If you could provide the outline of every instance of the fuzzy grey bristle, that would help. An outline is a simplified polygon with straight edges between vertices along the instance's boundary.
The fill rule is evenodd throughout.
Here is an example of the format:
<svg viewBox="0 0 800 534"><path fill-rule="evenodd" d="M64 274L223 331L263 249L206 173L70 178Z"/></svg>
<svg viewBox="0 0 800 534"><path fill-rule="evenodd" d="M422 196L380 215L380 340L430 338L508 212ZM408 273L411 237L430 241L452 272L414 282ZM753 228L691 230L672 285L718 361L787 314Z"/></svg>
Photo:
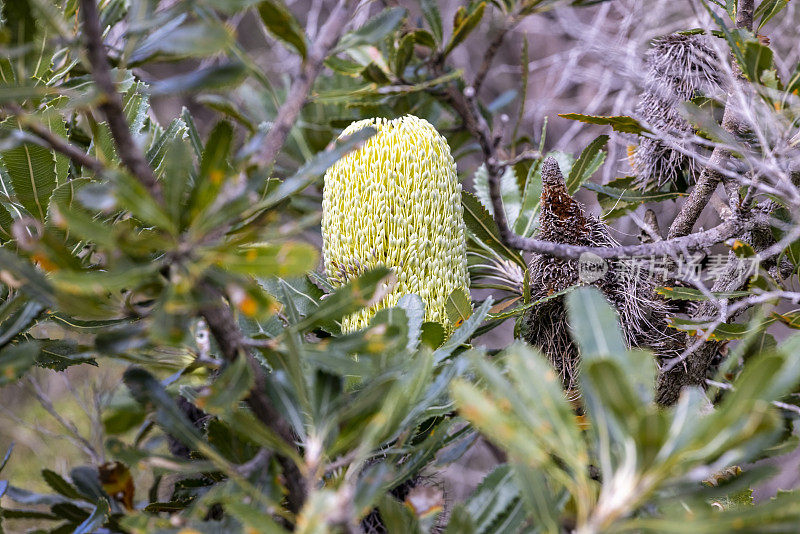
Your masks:
<svg viewBox="0 0 800 534"><path fill-rule="evenodd" d="M646 54L647 73L644 90L636 110L636 116L659 133L657 137L642 137L633 155L633 163L637 188L648 189L675 182L683 171L687 171L690 183L694 181L698 167L694 159L673 146L676 145L691 153L700 149L690 141L694 133L692 127L681 114L681 105L695 97L699 93L709 94L718 91L720 78L716 65L719 58L700 35L671 34L654 40L652 48ZM669 143L664 137L669 135Z"/></svg>
<svg viewBox="0 0 800 534"><path fill-rule="evenodd" d="M559 167L556 159L551 156L544 159L541 165L541 173L543 185L549 185L553 186L561 184L566 187L565 181Z"/></svg>

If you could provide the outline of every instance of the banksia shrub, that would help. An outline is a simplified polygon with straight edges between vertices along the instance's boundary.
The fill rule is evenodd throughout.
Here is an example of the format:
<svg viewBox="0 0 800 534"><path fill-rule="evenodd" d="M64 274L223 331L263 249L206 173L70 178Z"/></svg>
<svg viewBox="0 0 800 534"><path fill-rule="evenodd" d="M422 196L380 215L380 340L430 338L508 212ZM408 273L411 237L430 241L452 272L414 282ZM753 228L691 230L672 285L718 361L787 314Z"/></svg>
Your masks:
<svg viewBox="0 0 800 534"><path fill-rule="evenodd" d="M377 309L396 305L400 296L412 293L419 295L426 304L426 320L448 324L445 302L454 289L467 290L468 284L465 233L461 203L461 186L458 182L455 163L446 140L425 120L412 116L392 120L377 118L354 122L341 135L346 136L366 127L374 127L378 132L360 148L346 155L331 167L325 175L322 228L325 271L331 283L337 287L367 269L382 265L392 268L397 276L397 283L392 292L379 303L344 319L341 330L348 332L365 327Z"/></svg>
<svg viewBox="0 0 800 534"><path fill-rule="evenodd" d="M708 94L717 90L719 77L715 64L720 60L700 35L671 34L654 40L652 48L647 52L646 61L647 71L644 90L636 110L637 117L649 125L651 129L657 132L655 137L641 137L633 156L633 163L637 186L644 189L675 183L685 170L691 184L698 169L695 159L686 154L700 149L689 140L694 134L692 127L681 114L681 105L702 93Z"/></svg>
<svg viewBox="0 0 800 534"><path fill-rule="evenodd" d="M622 329L629 345L651 348L660 356L670 356L675 347L674 334L670 333L665 320L667 310L664 302L657 297L652 280L641 270L626 271L622 263L603 260L594 255L583 255L580 260L562 260L548 255L534 254L529 265L531 300L536 301L577 285L592 285L598 288L618 313ZM538 239L563 244L600 247L612 247L620 245L611 235L608 226L596 217L585 213L585 208L568 194L564 179L555 158L546 158L542 164L542 183L540 225L536 235ZM540 348L560 374L565 390L572 392L577 391L577 379L580 359L577 346L572 341L563 297L557 297L527 309L520 325L520 334L525 341ZM585 269L587 262L601 268L589 271Z"/></svg>

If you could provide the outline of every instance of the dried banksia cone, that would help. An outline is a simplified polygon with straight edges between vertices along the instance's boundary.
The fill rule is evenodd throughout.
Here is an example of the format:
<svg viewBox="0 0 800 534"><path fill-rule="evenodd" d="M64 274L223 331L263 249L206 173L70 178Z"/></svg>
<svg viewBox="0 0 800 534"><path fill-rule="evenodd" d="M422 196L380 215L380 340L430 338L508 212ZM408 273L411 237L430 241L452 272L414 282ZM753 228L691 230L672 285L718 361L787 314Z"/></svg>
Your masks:
<svg viewBox="0 0 800 534"><path fill-rule="evenodd" d="M324 184L322 229L325 270L330 282L336 286L368 269L381 265L392 268L397 276L397 284L391 293L375 306L362 310L342 321L342 330L347 332L366 327L377 309L394 306L402 295L413 293L419 295L426 304L426 320L448 324L445 302L453 289L468 289L465 229L461 204L461 186L458 182L455 163L446 140L425 120L412 116L392 120L377 118L353 122L341 135L349 135L365 127L374 127L378 132L360 148L344 156L327 171Z"/></svg>
<svg viewBox="0 0 800 534"><path fill-rule="evenodd" d="M665 304L656 295L652 281L644 272L625 269L620 262L603 260L595 255L583 255L580 260L564 260L541 254L534 254L529 264L531 300L535 301L577 285L592 285L598 288L618 313L622 329L629 345L650 348L662 356L668 356L673 346L665 319L667 310ZM538 239L564 244L601 247L613 247L619 244L610 234L608 226L596 217L585 212L585 208L568 194L564 179L554 158L546 158L542 164L542 187ZM521 337L530 344L539 347L560 374L565 390L577 393L577 379L580 359L579 350L570 337L567 314L562 295L531 308L523 316L520 326ZM587 264L595 268L587 270Z"/></svg>
<svg viewBox="0 0 800 534"><path fill-rule="evenodd" d="M685 170L691 184L699 169L693 158L685 154L699 151L700 147L690 141L695 131L681 114L681 105L702 93L706 94L716 91L719 85L719 74L715 65L719 60L717 55L707 44L701 35L671 34L654 40L652 48L647 52L645 62L647 71L644 90L636 110L636 116L656 132L656 137L641 137L633 156L633 164L637 186L641 188L659 187L668 183L675 183Z"/></svg>

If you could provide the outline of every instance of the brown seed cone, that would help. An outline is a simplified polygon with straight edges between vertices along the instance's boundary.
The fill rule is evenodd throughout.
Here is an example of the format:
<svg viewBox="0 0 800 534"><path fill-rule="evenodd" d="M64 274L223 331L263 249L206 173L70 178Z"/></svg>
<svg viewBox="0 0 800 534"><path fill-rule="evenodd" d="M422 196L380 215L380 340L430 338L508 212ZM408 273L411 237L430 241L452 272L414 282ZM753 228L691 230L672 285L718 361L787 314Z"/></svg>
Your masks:
<svg viewBox="0 0 800 534"><path fill-rule="evenodd" d="M666 324L667 305L655 293L653 280L641 270L626 269L622 262L608 261L608 272L589 282L580 276L580 260L564 260L541 254L534 254L529 264L531 301L537 300L576 285L592 285L598 288L618 313L622 329L629 346L650 348L660 357L671 357L678 349L677 336ZM584 207L568 194L565 182L555 159L547 158L542 164L542 190L540 206L539 228L536 237L551 242L574 245L611 247L620 245L610 234L608 226L596 217L586 213ZM577 391L577 381L580 358L578 349L571 339L567 314L562 296L529 309L522 318L520 326L521 337L530 344L539 347L560 374L564 388L569 391Z"/></svg>

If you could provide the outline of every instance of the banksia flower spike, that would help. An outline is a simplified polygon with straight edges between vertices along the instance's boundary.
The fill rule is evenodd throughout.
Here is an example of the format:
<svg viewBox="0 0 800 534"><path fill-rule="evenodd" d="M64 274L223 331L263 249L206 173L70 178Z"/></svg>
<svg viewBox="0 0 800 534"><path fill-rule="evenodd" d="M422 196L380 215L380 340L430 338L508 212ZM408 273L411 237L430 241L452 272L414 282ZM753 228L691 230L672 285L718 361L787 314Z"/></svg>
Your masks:
<svg viewBox="0 0 800 534"><path fill-rule="evenodd" d="M324 184L322 229L325 272L334 286L346 283L348 279L376 266L383 265L394 269L398 282L391 293L375 306L362 310L342 321L342 331L347 332L366 327L377 309L394 306L402 295L413 293L419 295L426 304L425 320L447 324L446 301L453 289L468 289L465 231L461 201L461 186L458 182L455 163L446 140L425 120L412 116L392 120L377 118L353 122L341 135L349 135L366 127L373 127L378 131L361 148L344 156L327 171Z"/></svg>
<svg viewBox="0 0 800 534"><path fill-rule="evenodd" d="M666 321L667 307L655 294L653 281L642 271L626 271L619 262L607 262L594 255L583 255L580 260L564 260L541 254L533 254L529 265L531 300L535 301L577 285L592 285L598 288L618 313L623 331L629 345L651 348L661 357L672 355L674 334L669 331ZM552 242L573 245L604 247L613 247L619 244L611 235L608 226L596 217L585 212L585 208L568 194L564 179L555 158L546 158L542 164L542 183L540 223L536 238ZM564 387L568 392L576 393L580 354L570 335L563 297L558 297L528 309L522 319L520 326L521 337L530 344L539 347L560 374ZM602 268L581 271L588 261Z"/></svg>
<svg viewBox="0 0 800 534"><path fill-rule="evenodd" d="M657 133L656 137L641 137L639 145L634 152L632 161L638 187L648 189L676 182L683 172L687 172L689 183L693 183L698 167L694 159L687 154L701 149L689 141L695 131L681 114L681 105L699 94L715 92L719 87L719 74L716 67L719 58L700 35L671 34L654 40L652 48L646 54L647 71L644 90L636 110L636 116Z"/></svg>

